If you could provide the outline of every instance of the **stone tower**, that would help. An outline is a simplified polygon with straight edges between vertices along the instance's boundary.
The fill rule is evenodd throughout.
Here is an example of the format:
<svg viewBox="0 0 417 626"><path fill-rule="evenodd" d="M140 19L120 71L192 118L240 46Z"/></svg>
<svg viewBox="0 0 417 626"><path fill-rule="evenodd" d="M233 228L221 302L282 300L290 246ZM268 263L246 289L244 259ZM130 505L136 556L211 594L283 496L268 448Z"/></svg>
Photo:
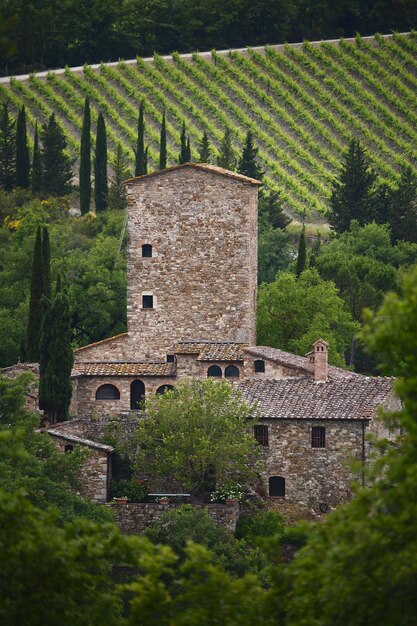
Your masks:
<svg viewBox="0 0 417 626"><path fill-rule="evenodd" d="M128 180L128 265L127 312L129 343L136 359L164 358L176 342L201 340L242 342L254 345L256 341L257 234L257 202L259 181L209 165L190 163Z"/></svg>

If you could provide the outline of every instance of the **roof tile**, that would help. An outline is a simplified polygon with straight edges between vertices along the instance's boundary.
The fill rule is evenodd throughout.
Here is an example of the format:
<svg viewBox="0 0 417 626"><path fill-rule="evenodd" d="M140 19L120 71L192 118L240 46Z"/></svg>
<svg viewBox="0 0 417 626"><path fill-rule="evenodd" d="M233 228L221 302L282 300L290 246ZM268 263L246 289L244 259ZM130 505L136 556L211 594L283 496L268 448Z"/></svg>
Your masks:
<svg viewBox="0 0 417 626"><path fill-rule="evenodd" d="M74 365L73 375L94 376L176 376L176 364L163 362L145 362L141 363L137 362L130 363L120 362L83 362Z"/></svg>

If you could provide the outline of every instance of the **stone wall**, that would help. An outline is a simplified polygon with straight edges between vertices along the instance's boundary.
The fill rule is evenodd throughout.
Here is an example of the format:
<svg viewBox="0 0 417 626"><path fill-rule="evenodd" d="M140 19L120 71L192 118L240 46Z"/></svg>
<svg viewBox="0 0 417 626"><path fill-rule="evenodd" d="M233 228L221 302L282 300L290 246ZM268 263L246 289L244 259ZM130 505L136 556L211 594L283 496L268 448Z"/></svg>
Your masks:
<svg viewBox="0 0 417 626"><path fill-rule="evenodd" d="M128 285L127 312L129 335L134 358L143 359L164 357L176 340L227 340L255 344L255 315L257 272L257 186L232 177L188 166L133 180L128 185L129 220L128 225ZM142 309L142 294L152 294L154 298L154 309ZM153 258L142 258L142 244L152 244Z"/></svg>
<svg viewBox="0 0 417 626"><path fill-rule="evenodd" d="M78 349L74 353L74 359L75 363L80 362L103 362L115 360L124 360L128 358L129 352L128 342L129 343L127 332L114 337L100 341Z"/></svg>
<svg viewBox="0 0 417 626"><path fill-rule="evenodd" d="M269 477L276 476L285 478L285 497L276 497L271 500L271 506L291 518L302 517L319 518L324 512L319 505L326 507L328 511L351 499L351 485L353 480L361 477L355 476L349 466L352 460L361 460L363 452L368 459L368 445L364 440L363 423L368 427L368 422L348 420L309 420L289 420L261 421L269 426L269 447L264 448L266 469L265 474L265 484L268 489ZM311 430L313 426L324 426L326 430L326 448L313 448L311 444Z"/></svg>
<svg viewBox="0 0 417 626"><path fill-rule="evenodd" d="M168 504L150 503L129 503L125 504L115 503L109 503L108 505L112 510L115 522L123 534L140 534L146 529L156 524L166 512L177 508L182 505L172 503ZM237 522L239 515L239 506L236 502L235 504L211 504L193 505L193 507L206 509L214 520L216 524L226 526L231 532L235 531Z"/></svg>

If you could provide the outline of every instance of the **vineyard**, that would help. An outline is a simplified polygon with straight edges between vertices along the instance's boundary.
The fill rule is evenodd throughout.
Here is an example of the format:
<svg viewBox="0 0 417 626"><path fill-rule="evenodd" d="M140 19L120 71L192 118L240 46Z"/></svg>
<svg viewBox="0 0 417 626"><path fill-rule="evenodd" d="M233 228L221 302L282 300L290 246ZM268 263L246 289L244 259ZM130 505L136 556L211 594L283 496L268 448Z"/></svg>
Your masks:
<svg viewBox="0 0 417 626"><path fill-rule="evenodd" d="M226 126L231 129L237 155L241 151L246 131L251 128L256 138L265 184L279 193L291 214L325 212L331 191L331 183L349 139L354 135L367 147L369 156L381 179L392 186L398 178L401 167L410 165L417 171L417 34L381 36L315 44L287 45L208 54L157 56L153 59L63 70L21 78L1 79L0 99L8 99L13 110L25 103L30 132L33 137L35 121L43 123L54 110L65 135L73 158L78 157L84 98L89 95L94 126L100 110L105 115L109 147L112 154L117 140L122 141L125 154L133 164L133 147L136 141L138 108L141 100L145 100L146 122L146 142L149 146L149 170L156 169L159 157L159 135L162 113L166 112L169 165L176 163L179 150L181 126L184 119L191 138L192 157L198 159L198 147L203 130L207 131L215 156Z"/></svg>

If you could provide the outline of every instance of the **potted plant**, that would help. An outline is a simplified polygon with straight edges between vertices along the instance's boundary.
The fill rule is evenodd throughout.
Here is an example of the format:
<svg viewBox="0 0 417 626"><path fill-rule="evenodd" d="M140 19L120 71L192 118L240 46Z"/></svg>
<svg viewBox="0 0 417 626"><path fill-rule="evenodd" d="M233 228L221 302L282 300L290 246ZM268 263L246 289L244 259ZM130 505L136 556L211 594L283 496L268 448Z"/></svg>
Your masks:
<svg viewBox="0 0 417 626"><path fill-rule="evenodd" d="M225 503L231 505L236 503L240 501L243 496L243 492L239 484L232 484L228 483L216 489L211 495L211 501L214 503Z"/></svg>
<svg viewBox="0 0 417 626"><path fill-rule="evenodd" d="M129 500L127 496L123 496L119 497L116 497L112 499L118 504L126 504L130 501Z"/></svg>

